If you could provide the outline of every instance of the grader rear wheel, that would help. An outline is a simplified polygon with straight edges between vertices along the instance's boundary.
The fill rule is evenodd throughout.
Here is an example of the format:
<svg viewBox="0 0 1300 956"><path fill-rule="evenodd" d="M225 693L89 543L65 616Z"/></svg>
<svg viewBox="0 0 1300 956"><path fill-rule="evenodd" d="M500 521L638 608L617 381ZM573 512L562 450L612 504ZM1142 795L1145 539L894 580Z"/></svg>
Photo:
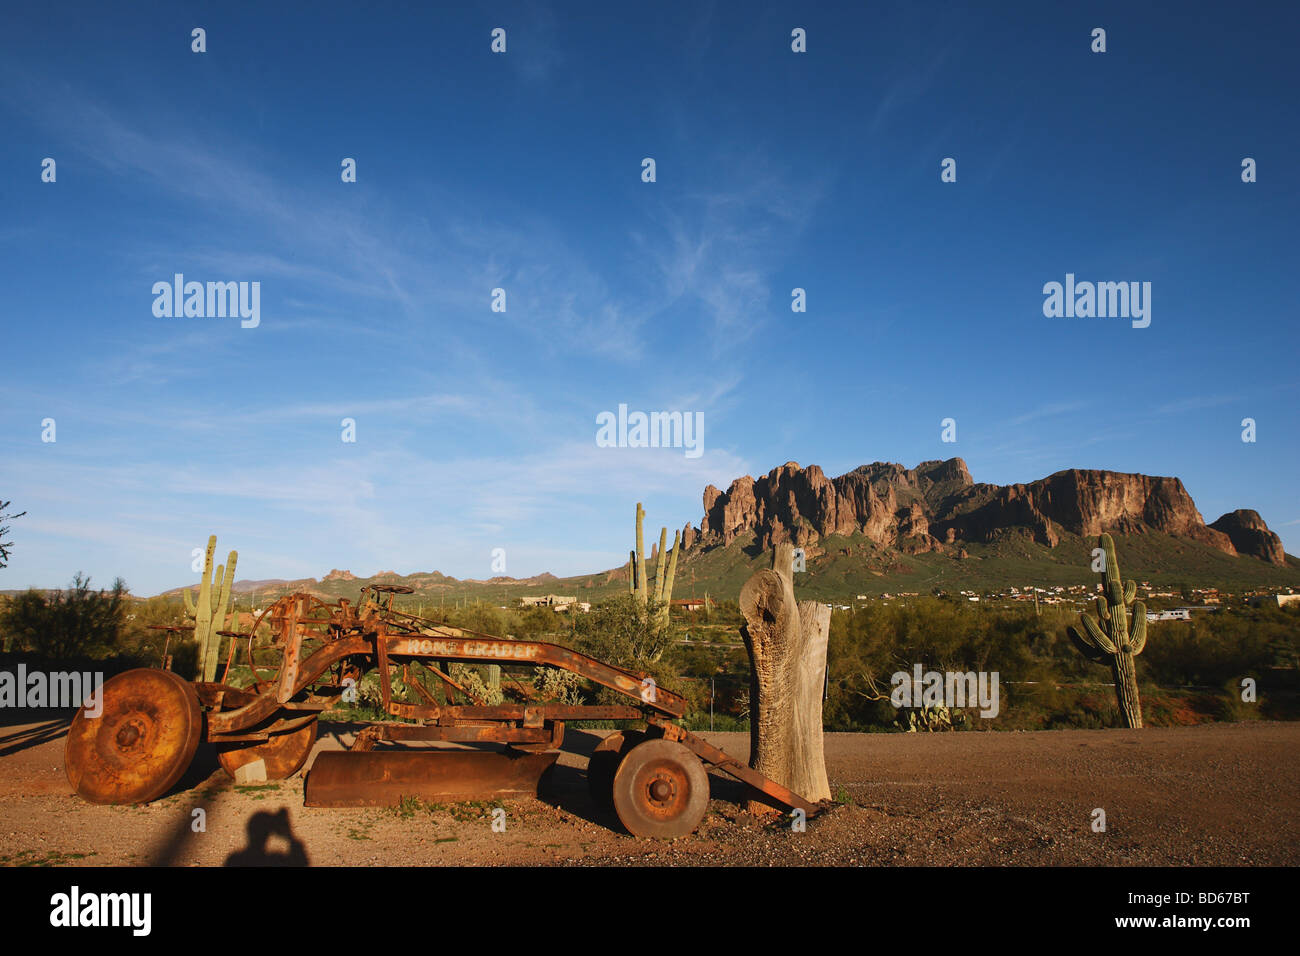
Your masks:
<svg viewBox="0 0 1300 956"><path fill-rule="evenodd" d="M232 744L218 745L218 759L223 769L233 778L240 767L260 759L265 762L267 780L279 780L289 778L302 767L315 744L317 736L318 720L313 718L310 722L290 732L271 736L267 741L249 745Z"/></svg>
<svg viewBox="0 0 1300 956"><path fill-rule="evenodd" d="M180 778L191 763L202 734L202 713L194 686L169 670L135 669L113 677L87 699L72 720L65 745L65 771L70 784L87 801L102 804L146 803L166 793Z"/></svg>
<svg viewBox="0 0 1300 956"><path fill-rule="evenodd" d="M614 805L620 820L631 834L639 837L674 838L688 835L695 829L707 810L710 794L708 775L699 759L680 743L664 739L650 739L632 748L621 761L612 784Z"/></svg>
<svg viewBox="0 0 1300 956"><path fill-rule="evenodd" d="M635 746L645 740L647 735L643 731L630 730L609 734L595 747L589 759L587 774L589 791L593 801L599 807L607 809L613 807L613 784L615 775L622 758Z"/></svg>

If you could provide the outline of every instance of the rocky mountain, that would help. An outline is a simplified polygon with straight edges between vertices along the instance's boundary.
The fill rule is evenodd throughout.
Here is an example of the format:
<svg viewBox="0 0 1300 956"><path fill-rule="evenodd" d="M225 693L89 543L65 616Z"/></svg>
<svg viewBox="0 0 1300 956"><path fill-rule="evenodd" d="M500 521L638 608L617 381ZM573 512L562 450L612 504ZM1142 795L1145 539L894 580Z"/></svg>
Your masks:
<svg viewBox="0 0 1300 956"><path fill-rule="evenodd" d="M687 549L728 543L751 531L763 550L785 540L818 553L817 543L826 536L862 534L875 543L911 554L938 552L963 557L963 543L994 541L1009 535L1021 535L1054 549L1065 532L1086 537L1105 532L1128 535L1156 533L1194 540L1226 554L1250 556L1277 565L1287 564L1281 542L1255 511L1237 510L1207 525L1179 479L1095 470L1069 469L1029 483L1003 486L974 482L962 458L924 462L913 469L890 463L867 464L837 478L828 478L819 467L788 462L756 480L748 475L734 480L725 492L711 485L703 493L704 516L698 532L688 523L683 533Z"/></svg>
<svg viewBox="0 0 1300 956"><path fill-rule="evenodd" d="M1104 531L1122 538L1127 565L1156 580L1204 584L1300 586L1300 562L1285 554L1281 541L1255 510L1235 510L1207 525L1179 478L1071 468L1029 483L1003 486L975 482L961 458L921 463L914 468L879 461L831 479L818 467L789 462L760 477L737 477L725 492L711 485L704 490L701 526L685 525L678 587L734 596L776 542L788 540L808 551L810 576L803 586L828 599L909 589L1001 587L1007 583L1077 584L1094 536ZM304 590L327 599L354 598L363 585L398 583L413 587L413 604L479 600L506 605L522 595L555 592L598 598L627 590L628 564L562 579L545 572L526 578L459 579L434 571L401 575L386 570L367 576L336 568L319 579L235 581L234 592L263 601L278 594ZM657 552L654 535L646 543Z"/></svg>
<svg viewBox="0 0 1300 956"><path fill-rule="evenodd" d="M1211 524L1210 528L1227 535L1238 553L1255 555L1274 564L1285 564L1285 553L1279 536L1270 530L1256 511L1247 509L1240 509L1224 515Z"/></svg>

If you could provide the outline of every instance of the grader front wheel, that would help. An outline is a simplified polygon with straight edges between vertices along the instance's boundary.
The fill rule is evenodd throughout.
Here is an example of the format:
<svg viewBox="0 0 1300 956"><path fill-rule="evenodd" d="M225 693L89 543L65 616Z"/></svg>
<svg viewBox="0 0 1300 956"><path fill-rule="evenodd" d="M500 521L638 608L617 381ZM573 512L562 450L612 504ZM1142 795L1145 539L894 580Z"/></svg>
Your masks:
<svg viewBox="0 0 1300 956"><path fill-rule="evenodd" d="M706 812L710 796L708 775L696 755L679 743L664 739L649 739L632 748L619 764L613 783L613 802L620 821L633 836L674 839L692 833Z"/></svg>
<svg viewBox="0 0 1300 956"><path fill-rule="evenodd" d="M202 713L194 686L169 670L135 669L113 677L87 699L72 720L65 745L65 771L70 784L87 801L102 804L146 803L162 795L179 780L191 763L202 734Z"/></svg>
<svg viewBox="0 0 1300 956"><path fill-rule="evenodd" d="M587 772L589 792L594 803L599 807L607 809L613 806L612 788L617 769L623 757L634 747L646 739L646 735L643 731L629 730L609 734L596 745L589 759Z"/></svg>
<svg viewBox="0 0 1300 956"><path fill-rule="evenodd" d="M318 721L314 718L301 727L289 732L270 736L268 740L251 745L218 745L218 760L228 775L234 778L239 768L260 759L265 762L267 780L279 780L289 778L302 767L316 742Z"/></svg>

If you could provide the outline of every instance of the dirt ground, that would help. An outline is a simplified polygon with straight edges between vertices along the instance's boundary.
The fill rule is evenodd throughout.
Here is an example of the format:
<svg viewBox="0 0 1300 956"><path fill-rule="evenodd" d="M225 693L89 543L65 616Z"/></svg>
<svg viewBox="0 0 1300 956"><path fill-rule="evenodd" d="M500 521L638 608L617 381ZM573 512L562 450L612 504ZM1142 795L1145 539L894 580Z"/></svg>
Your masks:
<svg viewBox="0 0 1300 956"><path fill-rule="evenodd" d="M1162 729L1017 733L829 734L825 740L828 774L839 804L798 832L741 811L744 787L714 774L711 809L695 835L669 843L629 837L586 796L585 759L604 732L570 731L544 799L508 801L505 832L493 831L490 805L344 810L304 808L302 778L237 789L206 751L174 792L147 806L93 806L75 796L63 775L64 718L0 728L0 864L170 865L277 864L347 865L936 865L1296 865L1300 857L1300 723L1250 723ZM325 725L316 752L347 745L355 726ZM747 754L747 734L721 733L702 735L742 760ZM1093 832L1094 808L1105 810L1106 832ZM204 809L207 830L194 832L195 809Z"/></svg>

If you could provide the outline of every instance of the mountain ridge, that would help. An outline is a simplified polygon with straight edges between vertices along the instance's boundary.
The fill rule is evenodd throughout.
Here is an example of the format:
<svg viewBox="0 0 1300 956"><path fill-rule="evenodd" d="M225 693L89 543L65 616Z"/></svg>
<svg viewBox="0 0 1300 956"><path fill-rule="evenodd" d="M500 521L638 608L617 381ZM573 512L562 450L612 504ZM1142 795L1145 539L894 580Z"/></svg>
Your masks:
<svg viewBox="0 0 1300 956"><path fill-rule="evenodd" d="M835 568L844 591L883 589L890 578L924 566L936 573L992 579L1036 567L1046 576L1062 574L1103 530L1141 545L1149 564L1143 574L1182 577L1184 567L1195 567L1192 578L1228 573L1237 580L1292 581L1300 562L1286 554L1278 537L1254 510L1236 509L1207 525L1179 478L1089 469L1065 469L1034 481L1009 485L975 482L962 458L921 462L914 468L884 461L862 465L832 479L818 466L788 462L755 479L747 475L733 480L725 492L709 484L701 495L704 512L698 530L689 522L684 526L678 580L726 591L777 542L787 540L805 549L809 562ZM235 593L302 590L336 598L372 583L400 583L415 588L415 599L481 596L505 600L541 586L564 593L604 594L627 589L627 564L618 567L561 578L546 572L523 578L458 579L433 570L402 575L386 570L367 577L334 568L320 579L235 581ZM185 586L162 593L177 595Z"/></svg>
<svg viewBox="0 0 1300 956"><path fill-rule="evenodd" d="M688 547L728 544L743 533L754 532L760 548L768 549L783 540L808 549L830 535L864 534L874 542L911 554L962 549L963 543L988 543L1007 533L1020 532L1053 549L1064 531L1075 535L1163 533L1194 540L1231 556L1250 556L1281 567L1287 562L1280 540L1254 510L1238 509L1207 525L1179 478L1102 470L1065 469L1034 481L1003 486L975 482L962 458L922 462L912 470L895 463L873 462L831 479L816 464L804 468L791 460L756 479L748 475L735 479L725 492L709 484L703 494L704 513L698 532L688 523L683 533Z"/></svg>

